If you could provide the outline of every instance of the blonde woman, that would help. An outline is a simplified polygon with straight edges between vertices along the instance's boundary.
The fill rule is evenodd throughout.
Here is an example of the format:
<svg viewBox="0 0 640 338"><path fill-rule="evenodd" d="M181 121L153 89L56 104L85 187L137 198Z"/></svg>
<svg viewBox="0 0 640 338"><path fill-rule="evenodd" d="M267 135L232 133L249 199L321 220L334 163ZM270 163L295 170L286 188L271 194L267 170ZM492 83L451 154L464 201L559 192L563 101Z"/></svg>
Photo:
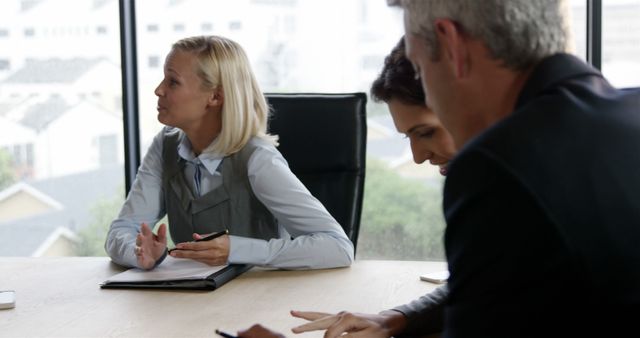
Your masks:
<svg viewBox="0 0 640 338"><path fill-rule="evenodd" d="M342 228L318 200L314 198L290 170L285 160L276 148L278 137L267 134L268 107L252 71L246 54L236 42L219 36L199 36L182 39L174 44L165 61L164 78L155 90L158 100L158 120L166 126L154 139L119 215L112 223L104 246L111 259L120 265L150 269L160 264L167 254L167 226L162 223L154 234L152 228L163 216L168 215L171 237L179 250L171 250L172 257L193 259L212 265L243 263L286 269L310 269L348 266L353 262L354 248ZM209 234L227 229L230 233L210 241L192 242Z"/></svg>

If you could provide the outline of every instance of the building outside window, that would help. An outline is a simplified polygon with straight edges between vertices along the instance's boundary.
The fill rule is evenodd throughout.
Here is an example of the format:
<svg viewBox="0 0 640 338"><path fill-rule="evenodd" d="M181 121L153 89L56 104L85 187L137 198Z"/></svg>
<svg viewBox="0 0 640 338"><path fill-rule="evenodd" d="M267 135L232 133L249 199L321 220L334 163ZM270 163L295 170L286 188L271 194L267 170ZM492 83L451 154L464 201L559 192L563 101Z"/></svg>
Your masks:
<svg viewBox="0 0 640 338"><path fill-rule="evenodd" d="M110 204L120 204L124 199L124 156L119 32L118 1L111 0L71 2L55 0L24 1L9 0L0 2L0 21L7 33L9 28L25 34L12 35L6 34L0 40L0 106L0 256L105 255L98 249L105 235L105 225L115 214Z"/></svg>

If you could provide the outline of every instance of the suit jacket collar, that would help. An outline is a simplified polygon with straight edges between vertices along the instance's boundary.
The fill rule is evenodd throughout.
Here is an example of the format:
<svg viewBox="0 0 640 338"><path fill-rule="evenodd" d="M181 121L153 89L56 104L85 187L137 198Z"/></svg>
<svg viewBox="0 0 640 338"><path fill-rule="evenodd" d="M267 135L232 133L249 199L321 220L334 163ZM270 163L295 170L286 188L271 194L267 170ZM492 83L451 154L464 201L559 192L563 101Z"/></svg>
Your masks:
<svg viewBox="0 0 640 338"><path fill-rule="evenodd" d="M572 78L587 75L596 75L602 77L602 75L599 71L578 58L572 55L561 53L543 59L534 69L522 90L517 101L514 111L516 111L522 106L532 99L538 96L548 88L552 87L557 83Z"/></svg>

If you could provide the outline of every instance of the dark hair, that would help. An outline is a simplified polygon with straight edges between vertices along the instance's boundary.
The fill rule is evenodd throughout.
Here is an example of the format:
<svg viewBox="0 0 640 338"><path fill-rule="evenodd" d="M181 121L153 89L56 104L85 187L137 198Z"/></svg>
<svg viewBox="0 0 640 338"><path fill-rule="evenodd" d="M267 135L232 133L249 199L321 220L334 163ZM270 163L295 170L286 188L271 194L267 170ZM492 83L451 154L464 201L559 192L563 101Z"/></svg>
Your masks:
<svg viewBox="0 0 640 338"><path fill-rule="evenodd" d="M383 68L380 74L373 83L370 92L374 101L379 102L381 101L388 102L393 99L399 100L406 104L425 105L425 95L420 80L415 78L415 71L410 61L406 58L404 38L401 38L397 45L393 48L391 52L385 59Z"/></svg>

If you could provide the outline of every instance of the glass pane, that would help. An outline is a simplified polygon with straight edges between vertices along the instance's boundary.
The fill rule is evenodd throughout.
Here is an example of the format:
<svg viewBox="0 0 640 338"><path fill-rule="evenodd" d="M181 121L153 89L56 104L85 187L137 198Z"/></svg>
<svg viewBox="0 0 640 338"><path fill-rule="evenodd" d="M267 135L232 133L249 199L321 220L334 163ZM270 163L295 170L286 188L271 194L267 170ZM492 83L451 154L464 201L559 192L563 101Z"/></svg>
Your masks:
<svg viewBox="0 0 640 338"><path fill-rule="evenodd" d="M107 227L118 211L124 195L123 144L118 9L118 0L69 1L53 0L8 0L0 2L0 256L35 256L104 255L103 244Z"/></svg>
<svg viewBox="0 0 640 338"><path fill-rule="evenodd" d="M174 1L141 0L136 2L138 41L142 142L143 154L161 126L157 121L155 88L163 76L162 68L165 56L174 41L187 36L208 34L221 35L239 42L246 49L263 92L368 92L372 82L381 70L384 58L403 34L402 14L399 9L388 7L385 1L357 0L344 1L340 0L307 1L289 0L190 0ZM397 134L385 105L370 102L367 108L369 119L368 168L357 258L442 259L442 232L444 224L441 208L441 180L438 170L427 165L417 166L412 162L408 142Z"/></svg>
<svg viewBox="0 0 640 338"><path fill-rule="evenodd" d="M603 73L608 80L615 86L620 87L635 87L640 86L640 19L640 0L608 0L603 2L602 67Z"/></svg>
<svg viewBox="0 0 640 338"><path fill-rule="evenodd" d="M571 6L571 23L573 42L573 50L575 54L583 60L586 60L586 29L587 21L586 0L571 0L570 4Z"/></svg>

